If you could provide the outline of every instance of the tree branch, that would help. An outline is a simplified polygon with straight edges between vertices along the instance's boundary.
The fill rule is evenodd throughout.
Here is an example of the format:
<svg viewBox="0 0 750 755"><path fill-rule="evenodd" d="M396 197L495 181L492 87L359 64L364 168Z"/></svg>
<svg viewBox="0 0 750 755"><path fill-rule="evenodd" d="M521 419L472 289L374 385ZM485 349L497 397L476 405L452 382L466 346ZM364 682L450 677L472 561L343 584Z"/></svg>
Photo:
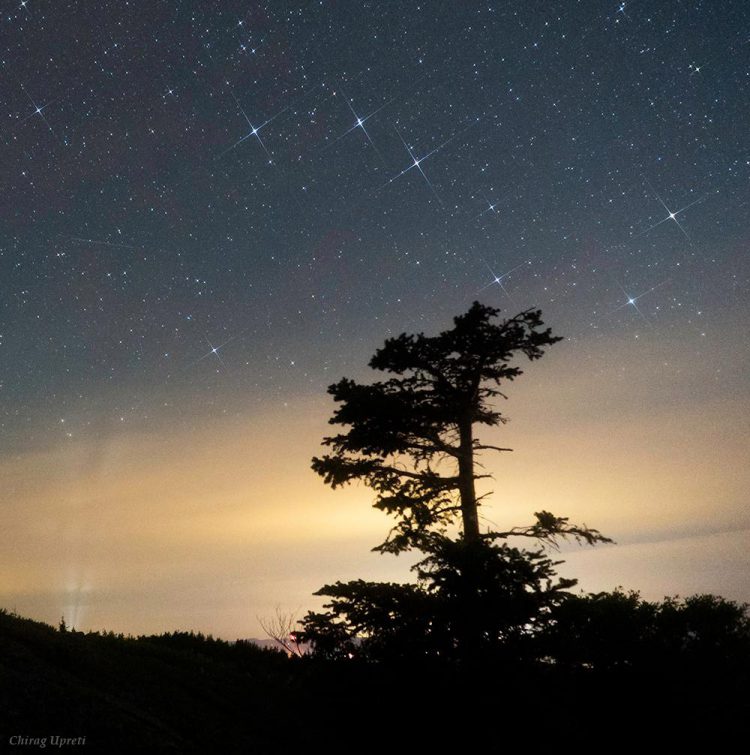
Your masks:
<svg viewBox="0 0 750 755"><path fill-rule="evenodd" d="M613 543L612 539L601 534L598 530L582 525L570 524L568 517L558 517L546 511L534 512L537 520L534 524L523 527L515 527L505 532L491 532L486 535L491 539L505 539L512 536L520 536L533 538L547 543L556 549L558 548L558 539L574 538L579 543L584 542L592 546L598 543Z"/></svg>
<svg viewBox="0 0 750 755"><path fill-rule="evenodd" d="M457 448L445 442L433 440L432 444L425 444L409 442L408 445L413 448L431 453L443 453L457 458L459 452Z"/></svg>
<svg viewBox="0 0 750 755"><path fill-rule="evenodd" d="M444 477L435 473L431 474L422 473L399 469L396 467L380 464L373 468L373 472L381 471L390 472L396 475L405 477L429 484L431 482L456 484L459 480L459 476Z"/></svg>

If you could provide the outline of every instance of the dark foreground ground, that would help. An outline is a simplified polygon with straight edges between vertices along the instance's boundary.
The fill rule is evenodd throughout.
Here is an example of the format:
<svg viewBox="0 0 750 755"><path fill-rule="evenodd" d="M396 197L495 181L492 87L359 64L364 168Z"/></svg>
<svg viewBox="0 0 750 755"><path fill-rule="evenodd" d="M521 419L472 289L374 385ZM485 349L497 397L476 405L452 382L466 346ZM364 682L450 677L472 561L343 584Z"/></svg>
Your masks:
<svg viewBox="0 0 750 755"><path fill-rule="evenodd" d="M470 672L419 667L318 663L308 659L294 659L244 643L231 644L185 633L139 638L59 631L37 622L0 612L0 752L38 752L38 740L47 738L46 751L100 753L136 752L294 754L310 752L352 753L539 752L565 744L578 752L615 752L628 745L649 751L660 744L670 751L684 743L711 742L708 751L723 752L733 745L746 746L750 705L747 680L743 674L679 671L666 678L642 672L612 671L605 673L549 667L493 667ZM85 743L53 748L52 736L85 738Z"/></svg>

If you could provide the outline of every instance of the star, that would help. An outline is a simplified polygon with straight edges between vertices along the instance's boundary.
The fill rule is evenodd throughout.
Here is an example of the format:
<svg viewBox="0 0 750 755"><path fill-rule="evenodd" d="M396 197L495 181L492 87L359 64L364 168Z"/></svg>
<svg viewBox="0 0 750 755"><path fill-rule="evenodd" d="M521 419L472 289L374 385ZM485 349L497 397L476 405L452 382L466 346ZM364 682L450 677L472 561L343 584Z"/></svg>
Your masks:
<svg viewBox="0 0 750 755"><path fill-rule="evenodd" d="M499 204L490 202L488 198L483 194L482 195L488 206L475 217L475 219L478 219L486 214L486 213L491 212L496 216L498 215L496 208Z"/></svg>
<svg viewBox="0 0 750 755"><path fill-rule="evenodd" d="M512 299L512 297L504 285L504 280L517 270L527 264L532 264L528 261L526 261L517 265L510 270L498 276L487 263L485 263L494 279L491 282L479 289L479 293L494 285L498 285L508 298Z"/></svg>
<svg viewBox="0 0 750 755"><path fill-rule="evenodd" d="M225 370L227 366L219 352L225 346L231 341L234 337L217 346L214 346L206 334L205 339L211 349L192 363L195 364L209 357L214 356Z"/></svg>
<svg viewBox="0 0 750 755"><path fill-rule="evenodd" d="M250 128L250 131L221 153L218 157L221 157L234 149L247 139L254 136L267 156L269 165L273 163L273 159L270 153L266 147L260 135L260 131L278 117L289 109L289 105L258 126L254 126L234 94L232 94L238 108L242 114Z"/></svg>
<svg viewBox="0 0 750 755"><path fill-rule="evenodd" d="M421 164L433 155L441 150L458 136L462 134L480 121L477 117L464 128L456 132L428 153L419 158L415 156L414 152L407 142L406 142L395 124L394 127L412 161L408 166L395 176L389 180L385 186L389 185L413 169L417 169L440 204L445 206L422 168Z"/></svg>
<svg viewBox="0 0 750 755"><path fill-rule="evenodd" d="M653 193L661 205L663 206L667 213L666 217L642 231L632 236L632 238L636 238L647 233L655 228L668 221L673 221L688 240L691 241L690 237L681 223L677 220L677 216L696 204L704 200L710 194L705 194L687 205L675 211L671 210L666 204L661 197L653 188L649 182L647 182Z"/></svg>
<svg viewBox="0 0 750 755"><path fill-rule="evenodd" d="M357 128L361 129L370 144L384 162L385 162L382 155L375 145L369 133L365 127L366 122L393 101L392 99L382 105L378 108L367 115L362 117L356 112L351 102L344 93L342 88L339 88L344 99L355 118L355 123L346 131L328 146L335 144Z"/></svg>
<svg viewBox="0 0 750 755"><path fill-rule="evenodd" d="M654 291L668 282L668 280L666 280L637 295L631 295L618 283L617 285L626 297L626 301L610 312L612 314L626 307L632 307L647 323L649 321L638 306L637 303L640 299Z"/></svg>
<svg viewBox="0 0 750 755"><path fill-rule="evenodd" d="M36 116L39 116L44 122L54 135L54 131L44 115L44 110L56 100L50 101L43 105L39 106L28 93L25 87L19 82L22 89L34 109L31 113L20 121L19 125Z"/></svg>
<svg viewBox="0 0 750 755"><path fill-rule="evenodd" d="M437 152L450 141L454 137L451 137L433 150L420 158L417 158L411 148L403 138L397 127L394 126L398 134L412 161L413 162L387 183L390 184L416 167L432 192L440 204L443 205L443 203L420 164Z"/></svg>

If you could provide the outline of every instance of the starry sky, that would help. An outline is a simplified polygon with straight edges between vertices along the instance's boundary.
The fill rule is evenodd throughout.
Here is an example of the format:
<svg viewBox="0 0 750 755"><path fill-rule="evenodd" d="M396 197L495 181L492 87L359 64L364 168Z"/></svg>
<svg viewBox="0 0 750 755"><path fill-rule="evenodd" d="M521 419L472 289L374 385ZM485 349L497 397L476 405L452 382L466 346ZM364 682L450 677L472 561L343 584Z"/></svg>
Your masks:
<svg viewBox="0 0 750 755"><path fill-rule="evenodd" d="M579 2L178 2L13 0L0 6L0 604L39 619L134 632L192 628L230 637L258 634L257 616L315 606L309 593L335 578L405 578L409 562L368 553L389 527L363 487L332 493L309 469L332 409L324 388L343 375L368 380L367 360L385 337L404 331L437 332L476 298L509 314L537 305L562 342L514 384L505 410L513 421L497 434L515 453L486 462L497 477L486 524L522 524L541 506L596 526L619 543L593 551L564 550L565 567L586 589L641 588L648 597L709 591L748 601L748 379L750 11L742 0L720 2L583 0Z"/></svg>

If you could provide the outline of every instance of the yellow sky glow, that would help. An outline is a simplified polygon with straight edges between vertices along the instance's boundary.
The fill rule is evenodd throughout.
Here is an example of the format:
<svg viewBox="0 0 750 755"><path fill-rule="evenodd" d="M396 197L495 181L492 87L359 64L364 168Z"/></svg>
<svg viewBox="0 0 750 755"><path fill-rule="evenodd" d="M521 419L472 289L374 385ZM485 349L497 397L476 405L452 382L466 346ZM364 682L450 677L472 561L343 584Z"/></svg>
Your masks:
<svg viewBox="0 0 750 755"><path fill-rule="evenodd" d="M149 434L121 431L108 437L76 438L0 460L4 491L0 537L0 605L52 623L63 614L77 626L137 633L191 628L230 638L262 635L256 617L271 614L276 606L299 612L321 605L310 593L326 582L353 578L406 579L415 557L383 557L368 550L386 536L389 520L371 507L372 494L362 485L331 492L308 467L328 426L331 404L324 396L288 401L284 411L248 412L247 416L203 421L192 431L161 428ZM667 397L662 405L646 378L615 378L606 371L556 381L551 396L549 375L567 374L563 363L551 361L547 373L535 367L512 387L512 399L504 406L513 421L484 435L488 441L515 448L513 453L486 457L487 469L495 475L494 495L483 510L485 521L503 529L531 521L532 512L543 508L598 528L620 544L591 550L563 549L564 573L579 577L583 588L637 587L653 598L667 593L718 592L735 599L750 600L748 543L750 520L745 503L749 481L747 435L748 400L741 398L714 399L709 395L676 408Z"/></svg>

